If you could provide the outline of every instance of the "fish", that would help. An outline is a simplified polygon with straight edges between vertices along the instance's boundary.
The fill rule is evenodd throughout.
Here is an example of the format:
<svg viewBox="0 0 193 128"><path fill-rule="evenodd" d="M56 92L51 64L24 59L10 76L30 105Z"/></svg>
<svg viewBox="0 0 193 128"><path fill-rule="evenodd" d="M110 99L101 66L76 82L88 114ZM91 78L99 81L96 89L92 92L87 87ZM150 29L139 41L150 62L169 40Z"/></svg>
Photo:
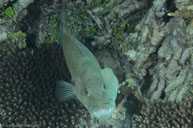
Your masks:
<svg viewBox="0 0 193 128"><path fill-rule="evenodd" d="M59 42L62 48L64 57L72 79L72 83L61 80L57 82L55 90L55 96L58 101L65 102L74 98L78 99L83 105L87 109L91 116L102 119L108 119L111 114L116 107L115 102L117 95L119 84L118 80L111 68L107 68L101 69L101 68L96 58L90 50L82 43L73 36L68 29L66 23L66 16L67 12L64 6L61 10L61 18L62 30L60 35Z"/></svg>

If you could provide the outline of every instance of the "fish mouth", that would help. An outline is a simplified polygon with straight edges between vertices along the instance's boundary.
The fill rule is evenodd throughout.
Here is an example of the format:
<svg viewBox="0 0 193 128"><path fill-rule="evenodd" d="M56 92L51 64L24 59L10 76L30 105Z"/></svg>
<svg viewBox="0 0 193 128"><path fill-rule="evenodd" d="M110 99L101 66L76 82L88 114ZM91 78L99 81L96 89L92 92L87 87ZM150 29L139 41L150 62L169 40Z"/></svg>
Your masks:
<svg viewBox="0 0 193 128"><path fill-rule="evenodd" d="M100 109L92 114L94 117L100 117L105 116L111 114L114 109L114 107L109 107L111 108L104 109Z"/></svg>

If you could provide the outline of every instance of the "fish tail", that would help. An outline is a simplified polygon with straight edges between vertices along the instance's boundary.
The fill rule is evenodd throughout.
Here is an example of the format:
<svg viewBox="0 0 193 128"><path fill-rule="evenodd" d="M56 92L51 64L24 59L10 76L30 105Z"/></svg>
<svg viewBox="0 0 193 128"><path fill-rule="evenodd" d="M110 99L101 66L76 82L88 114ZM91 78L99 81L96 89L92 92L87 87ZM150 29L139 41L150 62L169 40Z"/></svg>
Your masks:
<svg viewBox="0 0 193 128"><path fill-rule="evenodd" d="M59 44L61 44L64 32L66 33L67 29L66 31L67 27L67 9L65 5L65 1L67 0L63 0L62 5L61 3L62 6L60 10L60 18L62 29L60 30L59 37L59 42L58 40Z"/></svg>
<svg viewBox="0 0 193 128"><path fill-rule="evenodd" d="M61 19L62 28L64 28L64 30L67 26L67 9L63 3L60 11Z"/></svg>

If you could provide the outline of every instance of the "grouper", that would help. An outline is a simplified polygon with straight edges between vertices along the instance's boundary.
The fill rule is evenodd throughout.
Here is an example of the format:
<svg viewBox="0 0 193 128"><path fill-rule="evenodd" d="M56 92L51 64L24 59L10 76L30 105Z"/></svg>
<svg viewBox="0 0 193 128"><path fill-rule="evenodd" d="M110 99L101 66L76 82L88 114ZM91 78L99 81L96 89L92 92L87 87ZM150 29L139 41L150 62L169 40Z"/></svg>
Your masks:
<svg viewBox="0 0 193 128"><path fill-rule="evenodd" d="M73 36L67 28L66 22L66 18L67 12L65 8L61 8L61 13L62 33L59 42L61 45L67 66L71 75L72 83L69 83L65 81L61 80L56 84L55 97L60 101L64 101L64 102L73 98L77 98L87 109L89 113L93 116L97 118L105 119L109 117L115 108L115 100L116 100L119 83L117 78L114 74L111 68L100 69L101 68L96 58L86 46L85 46L78 40Z"/></svg>

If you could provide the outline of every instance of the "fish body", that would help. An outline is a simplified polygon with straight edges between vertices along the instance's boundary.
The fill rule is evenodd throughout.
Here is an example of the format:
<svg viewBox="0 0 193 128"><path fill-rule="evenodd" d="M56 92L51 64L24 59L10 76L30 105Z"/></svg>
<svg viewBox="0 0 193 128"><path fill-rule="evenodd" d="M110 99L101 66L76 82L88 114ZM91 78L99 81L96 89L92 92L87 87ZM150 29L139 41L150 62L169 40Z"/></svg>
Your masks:
<svg viewBox="0 0 193 128"><path fill-rule="evenodd" d="M113 69L108 68L102 69L101 68L96 58L91 52L88 48L87 48L79 41L71 35L66 27L66 25L63 25L62 36L60 40L61 41L61 45L66 62L73 81L74 85L71 84L64 81L60 81L56 86L55 93L57 99L61 101L65 101L70 99L74 97L77 97L80 101L87 109L92 116L100 118L104 118L109 117L109 116L115 107L115 100L117 96L118 86L118 81L112 70ZM62 10L62 14L66 11ZM62 20L62 24L66 23ZM64 20L64 17L61 19Z"/></svg>

